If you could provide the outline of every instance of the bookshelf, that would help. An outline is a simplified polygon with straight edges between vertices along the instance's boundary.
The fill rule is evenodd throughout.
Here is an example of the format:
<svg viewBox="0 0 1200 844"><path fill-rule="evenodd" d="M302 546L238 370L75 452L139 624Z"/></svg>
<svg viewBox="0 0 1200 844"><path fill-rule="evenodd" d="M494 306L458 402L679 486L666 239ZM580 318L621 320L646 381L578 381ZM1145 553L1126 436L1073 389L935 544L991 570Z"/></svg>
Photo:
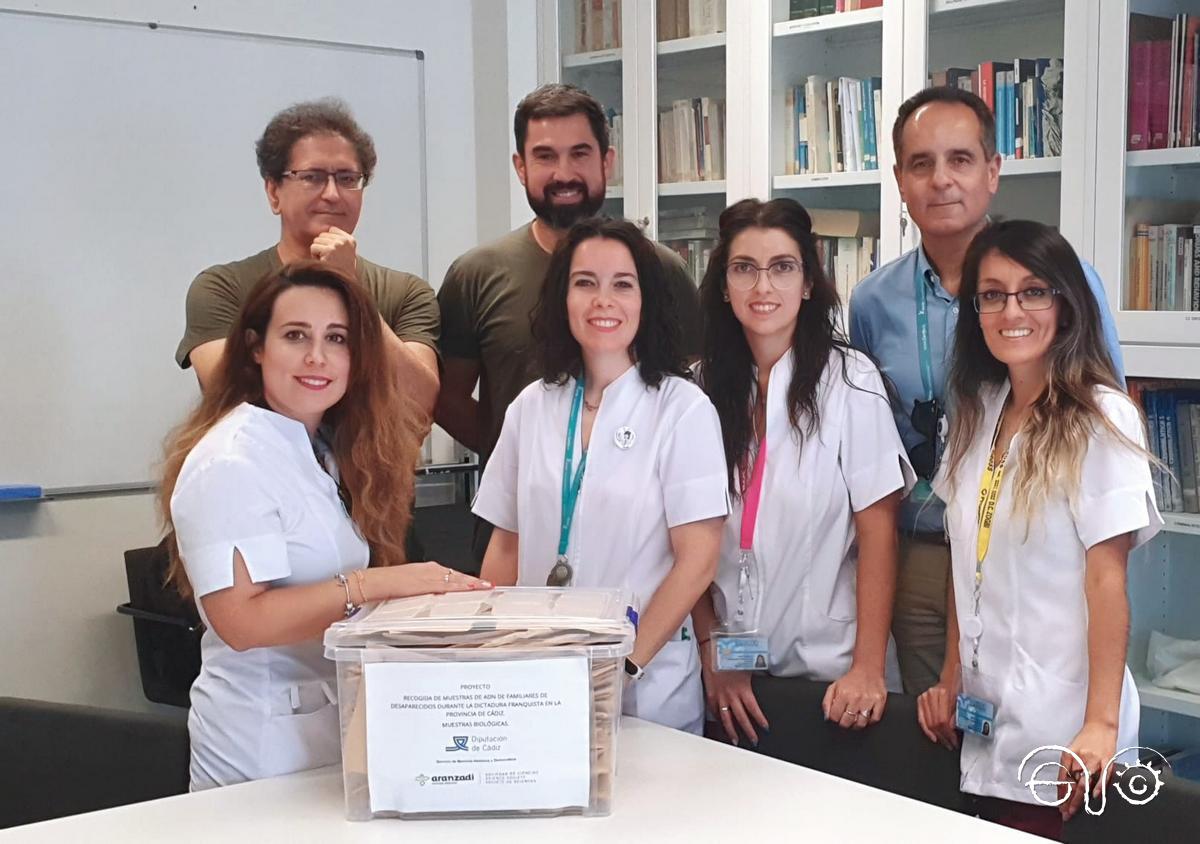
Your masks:
<svg viewBox="0 0 1200 844"><path fill-rule="evenodd" d="M1132 378L1183 380L1200 387L1200 312L1127 309L1133 225L1183 223L1180 214L1200 211L1200 145L1128 150L1130 57L1131 15L1200 14L1200 0L886 0L877 8L789 19L791 0L727 0L723 32L659 39L656 0L625 0L620 49L577 51L570 48L576 3L539 0L552 39L542 41L542 78L568 78L625 107L623 180L608 196L659 239L675 230L685 237L707 234L724 205L743 197L791 196L810 208L877 217L879 262L892 260L914 244L892 175L891 121L903 99L924 87L933 72L1019 58L1062 58L1061 154L1004 159L994 215L1035 218L1057 226L1103 278L1122 340L1127 373ZM1129 657L1141 690L1145 740L1183 746L1200 746L1200 695L1161 689L1149 682L1144 662L1149 631L1156 628L1176 637L1200 638L1200 514L1164 513L1167 528L1129 561L1133 627ZM821 173L790 173L786 165L786 88L808 76L882 79L877 169ZM680 182L659 180L657 112L676 98L726 99L725 178Z"/></svg>

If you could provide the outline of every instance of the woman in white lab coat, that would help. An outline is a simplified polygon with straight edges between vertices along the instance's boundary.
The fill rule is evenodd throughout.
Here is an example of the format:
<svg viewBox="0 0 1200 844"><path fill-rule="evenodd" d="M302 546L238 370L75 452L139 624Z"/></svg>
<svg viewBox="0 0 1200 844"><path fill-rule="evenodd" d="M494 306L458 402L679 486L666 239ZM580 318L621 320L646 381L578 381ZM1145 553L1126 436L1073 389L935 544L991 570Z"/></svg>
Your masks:
<svg viewBox="0 0 1200 844"><path fill-rule="evenodd" d="M481 574L496 585L619 587L629 590L641 607L634 649L625 667L632 680L625 693L625 713L698 733L704 721L695 632L688 612L715 572L721 525L728 509L719 426L711 402L689 378L680 351L680 330L660 263L652 245L631 222L595 219L574 225L552 257L532 326L539 345L541 379L526 387L507 410L499 440L484 473L473 512L495 526Z"/></svg>
<svg viewBox="0 0 1200 844"><path fill-rule="evenodd" d="M794 200L747 200L727 208L720 217L720 235L701 289L706 336L700 381L719 411L734 507L725 526L718 577L694 611L703 646L704 677L710 709L734 744L742 733L754 744L768 723L755 698L750 677L756 663L772 675L828 681L824 715L846 729L860 729L879 721L886 705L889 629L896 573L896 508L914 478L894 423L883 381L872 360L850 348L838 329L839 298L818 257L809 214ZM747 671L716 664L716 645L728 631L756 640L766 659L747 659Z"/></svg>
<svg viewBox="0 0 1200 844"><path fill-rule="evenodd" d="M481 582L432 563L403 564L405 536L413 493L413 473L424 423L415 405L399 393L391 376L380 320L368 293L355 281L316 261L287 266L258 283L236 320L212 388L169 442L161 496L162 515L173 540L170 582L195 601L206 626L201 642L202 668L190 692L191 788L197 790L337 763L340 748L334 664L323 657L321 633L364 601L480 587Z"/></svg>
<svg viewBox="0 0 1200 844"><path fill-rule="evenodd" d="M1062 819L1078 811L1088 791L1100 789L1100 773L1117 753L1137 744L1139 706L1136 689L1125 662L1129 615L1125 569L1129 551L1155 534L1162 523L1154 502L1143 421L1139 410L1120 387L1105 350L1097 308L1072 248L1053 228L1029 221L1006 221L978 233L965 258L961 296L965 306L959 319L949 385L954 412L948 453L934 488L947 505L946 519L952 554L953 607L942 680L919 698L919 721L929 739L955 745L956 710L962 725L961 790L978 798L976 810L983 817L1050 837L1060 834ZM1077 784L1061 807L1054 786L1028 787L1038 764L1057 761ZM1033 752L1049 744L1067 747L1071 753ZM959 687L966 697L955 707Z"/></svg>

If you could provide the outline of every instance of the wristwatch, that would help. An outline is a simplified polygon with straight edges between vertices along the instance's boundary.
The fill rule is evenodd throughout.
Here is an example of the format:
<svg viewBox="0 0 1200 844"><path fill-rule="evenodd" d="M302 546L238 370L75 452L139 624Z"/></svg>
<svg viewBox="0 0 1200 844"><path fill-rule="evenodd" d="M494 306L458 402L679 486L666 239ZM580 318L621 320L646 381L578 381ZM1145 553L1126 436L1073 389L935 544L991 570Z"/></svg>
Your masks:
<svg viewBox="0 0 1200 844"><path fill-rule="evenodd" d="M645 674L644 668L638 665L631 659L627 657L624 662L624 669L626 674L629 675L630 679L635 681L643 678Z"/></svg>

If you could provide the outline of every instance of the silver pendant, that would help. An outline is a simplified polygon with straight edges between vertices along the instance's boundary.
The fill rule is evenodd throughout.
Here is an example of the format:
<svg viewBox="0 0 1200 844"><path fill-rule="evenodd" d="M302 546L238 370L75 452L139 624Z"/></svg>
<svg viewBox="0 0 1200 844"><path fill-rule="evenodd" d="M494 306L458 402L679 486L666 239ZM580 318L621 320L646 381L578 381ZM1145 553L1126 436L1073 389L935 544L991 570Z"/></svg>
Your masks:
<svg viewBox="0 0 1200 844"><path fill-rule="evenodd" d="M962 627L962 633L969 639L977 639L981 637L983 630L982 620L977 616L971 616L963 620Z"/></svg>
<svg viewBox="0 0 1200 844"><path fill-rule="evenodd" d="M636 440L635 432L627 426L622 426L615 431L614 438L614 442L617 447L622 450L627 450L633 447Z"/></svg>
<svg viewBox="0 0 1200 844"><path fill-rule="evenodd" d="M559 555L546 580L546 585L550 587L561 587L569 585L573 577L573 571L565 555Z"/></svg>

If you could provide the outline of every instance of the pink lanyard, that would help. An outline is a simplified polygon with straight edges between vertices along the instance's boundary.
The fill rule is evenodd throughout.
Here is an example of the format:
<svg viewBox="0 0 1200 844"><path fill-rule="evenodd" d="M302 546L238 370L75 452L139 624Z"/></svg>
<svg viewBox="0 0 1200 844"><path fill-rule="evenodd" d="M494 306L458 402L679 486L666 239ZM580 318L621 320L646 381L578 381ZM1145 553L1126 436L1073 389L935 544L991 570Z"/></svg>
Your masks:
<svg viewBox="0 0 1200 844"><path fill-rule="evenodd" d="M749 484L745 491L741 525L740 548L742 552L749 552L752 548L755 529L761 497L761 491L767 451L767 439L765 430L753 467Z"/></svg>

